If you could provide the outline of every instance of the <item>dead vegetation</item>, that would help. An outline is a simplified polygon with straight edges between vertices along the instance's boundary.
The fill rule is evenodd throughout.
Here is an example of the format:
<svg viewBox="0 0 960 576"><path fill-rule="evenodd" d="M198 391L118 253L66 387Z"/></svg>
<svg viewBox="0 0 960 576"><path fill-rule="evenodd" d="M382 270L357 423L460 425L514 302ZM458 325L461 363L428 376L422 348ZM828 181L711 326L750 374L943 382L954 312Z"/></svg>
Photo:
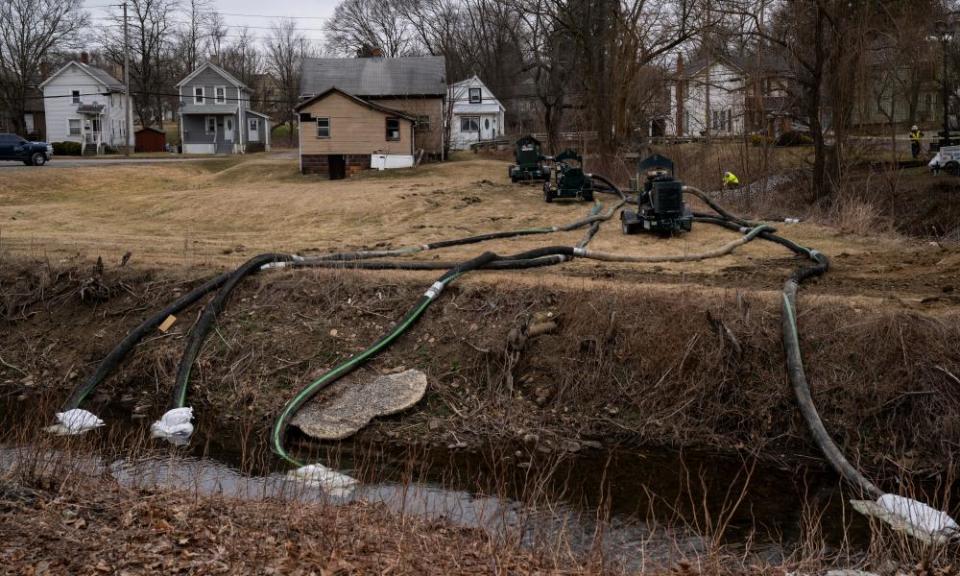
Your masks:
<svg viewBox="0 0 960 576"><path fill-rule="evenodd" d="M491 285L467 279L453 287L408 334L370 365L381 372L414 367L428 372L427 401L403 416L380 421L366 434L396 441L460 445L494 439L517 441L533 434L545 450L567 450L594 441L696 446L725 450L747 447L775 458L794 453L815 456L784 376L777 301L762 294L742 292L705 293L687 288L624 292ZM960 374L960 354L953 345L960 337L960 320L949 308L933 315L824 302L806 294L801 301L800 329L813 392L827 426L856 462L878 478L934 473L949 467L960 431L960 396L952 375ZM423 288L420 281L351 272L302 271L255 276L238 290L199 359L189 402L226 422L246 421L264 428L294 389L380 336ZM50 271L41 291L21 292L37 269L4 277L5 311L0 378L4 392L26 406L44 396L63 396L138 320L190 286L167 276L124 268L102 278L104 300L82 298L87 279L79 270ZM96 396L95 404L118 403L159 414L164 406L192 315L183 315L170 331L147 339Z"/></svg>

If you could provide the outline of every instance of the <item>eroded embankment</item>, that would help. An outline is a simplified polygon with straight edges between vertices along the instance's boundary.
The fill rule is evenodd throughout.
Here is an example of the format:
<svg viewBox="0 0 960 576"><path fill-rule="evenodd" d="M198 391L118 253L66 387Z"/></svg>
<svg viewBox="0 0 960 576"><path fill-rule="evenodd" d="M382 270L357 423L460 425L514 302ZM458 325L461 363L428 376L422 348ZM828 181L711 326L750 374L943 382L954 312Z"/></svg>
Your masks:
<svg viewBox="0 0 960 576"><path fill-rule="evenodd" d="M520 440L548 450L571 450L593 442L621 442L754 451L771 458L817 455L793 399L784 371L779 304L774 294L687 287L592 290L588 281L579 288L538 287L527 273L523 287L467 279L449 289L410 332L367 367L383 371L415 367L426 371L430 380L426 399L408 412L379 421L363 433L369 439L463 445L488 440ZM816 281L803 289L798 304L801 341L813 394L828 429L854 462L880 481L902 474L952 471L951 453L960 447L960 350L960 314L942 312L936 317L889 308L868 309L834 299L818 301ZM197 363L188 404L225 422L243 421L264 430L293 391L341 359L359 351L383 333L423 291L431 276L312 270L261 274L245 282L232 298ZM1 274L0 382L5 395L26 407L42 399L63 398L133 325L196 283L165 273L124 268L103 272L7 264ZM147 338L95 395L87 408L114 402L155 418L165 410L185 335L197 314L197 309L182 315L170 331Z"/></svg>

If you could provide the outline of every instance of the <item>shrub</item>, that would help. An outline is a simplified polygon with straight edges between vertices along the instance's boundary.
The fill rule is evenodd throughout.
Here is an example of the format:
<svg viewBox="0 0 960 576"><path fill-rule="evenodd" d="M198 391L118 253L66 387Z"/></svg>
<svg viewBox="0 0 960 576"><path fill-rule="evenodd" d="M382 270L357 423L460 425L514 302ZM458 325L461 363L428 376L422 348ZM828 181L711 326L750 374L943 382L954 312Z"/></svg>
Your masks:
<svg viewBox="0 0 960 576"><path fill-rule="evenodd" d="M773 139L771 137L761 134L751 134L749 138L751 145L756 146L767 146L773 143Z"/></svg>
<svg viewBox="0 0 960 576"><path fill-rule="evenodd" d="M260 142L255 143L248 143L246 147L246 153L252 153L263 152L265 149L265 144Z"/></svg>
<svg viewBox="0 0 960 576"><path fill-rule="evenodd" d="M783 133L777 138L776 145L780 147L790 147L811 145L813 140L809 133L796 131L789 131Z"/></svg>
<svg viewBox="0 0 960 576"><path fill-rule="evenodd" d="M56 142L52 143L54 151L54 155L63 156L81 156L81 144L77 142L67 141L62 142Z"/></svg>

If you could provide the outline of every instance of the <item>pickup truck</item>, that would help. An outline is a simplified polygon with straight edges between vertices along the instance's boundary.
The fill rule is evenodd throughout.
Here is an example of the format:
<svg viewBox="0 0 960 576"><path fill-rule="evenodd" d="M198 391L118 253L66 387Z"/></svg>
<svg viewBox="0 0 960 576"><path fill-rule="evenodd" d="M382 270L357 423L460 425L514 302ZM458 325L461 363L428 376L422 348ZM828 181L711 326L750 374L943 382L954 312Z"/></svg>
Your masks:
<svg viewBox="0 0 960 576"><path fill-rule="evenodd" d="M31 142L26 140L15 134L7 133L0 133L0 160L9 160L20 161L29 166L42 166L53 157L53 146L44 142Z"/></svg>

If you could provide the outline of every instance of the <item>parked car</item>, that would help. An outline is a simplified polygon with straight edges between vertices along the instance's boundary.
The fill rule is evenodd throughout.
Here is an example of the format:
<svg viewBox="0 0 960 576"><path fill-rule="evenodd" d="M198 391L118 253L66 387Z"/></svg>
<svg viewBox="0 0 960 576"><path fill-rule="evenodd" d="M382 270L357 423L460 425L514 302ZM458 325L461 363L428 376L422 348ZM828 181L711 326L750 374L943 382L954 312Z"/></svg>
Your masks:
<svg viewBox="0 0 960 576"><path fill-rule="evenodd" d="M9 160L22 161L25 165L42 166L53 157L53 148L51 144L44 142L31 142L26 140L15 134L9 133L0 133L0 160Z"/></svg>

